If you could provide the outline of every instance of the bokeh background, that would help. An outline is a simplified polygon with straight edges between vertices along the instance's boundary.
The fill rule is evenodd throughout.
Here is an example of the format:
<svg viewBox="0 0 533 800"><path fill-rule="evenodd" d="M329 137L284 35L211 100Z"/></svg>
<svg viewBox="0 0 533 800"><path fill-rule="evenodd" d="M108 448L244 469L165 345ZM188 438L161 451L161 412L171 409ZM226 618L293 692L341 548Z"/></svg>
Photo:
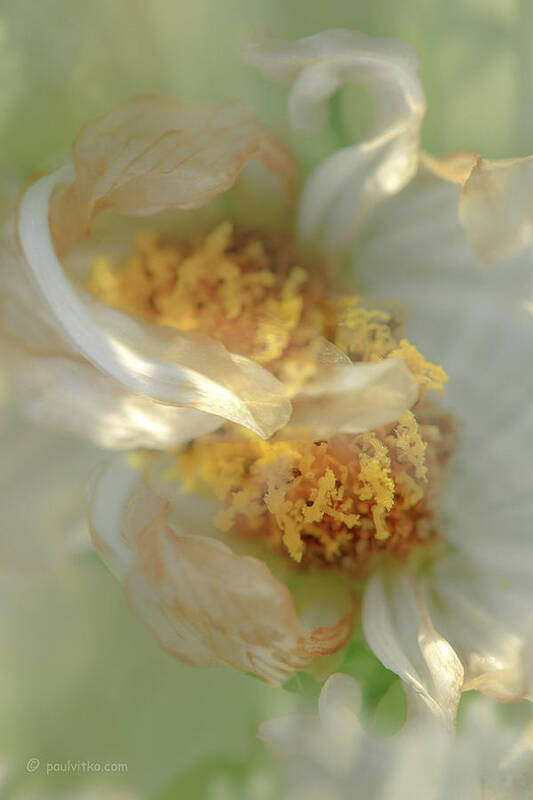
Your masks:
<svg viewBox="0 0 533 800"><path fill-rule="evenodd" d="M17 414L8 382L2 381L0 407L0 642L0 798L113 800L189 798L264 800L274 796L268 760L254 737L259 721L291 708L295 694L267 689L259 681L224 670L199 671L185 668L162 653L127 608L121 589L90 550L84 516L91 481L106 455L70 437L39 431ZM475 150L492 159L533 153L533 58L529 44L533 33L533 3L525 0L229 0L2 0L0 7L0 197L4 210L19 188L35 171L58 162L85 120L131 94L160 92L192 102L241 100L290 143L305 171L321 156L360 135L368 115L368 102L355 88L341 92L336 105L335 124L307 140L287 131L284 88L269 83L241 62L240 53L245 42L264 32L288 39L335 27L356 28L372 35L400 37L418 51L428 107L423 133L423 145L429 151ZM128 771L120 774L58 773L46 777L46 763L74 761L128 764ZM29 758L39 758L42 766L32 774L25 767Z"/></svg>

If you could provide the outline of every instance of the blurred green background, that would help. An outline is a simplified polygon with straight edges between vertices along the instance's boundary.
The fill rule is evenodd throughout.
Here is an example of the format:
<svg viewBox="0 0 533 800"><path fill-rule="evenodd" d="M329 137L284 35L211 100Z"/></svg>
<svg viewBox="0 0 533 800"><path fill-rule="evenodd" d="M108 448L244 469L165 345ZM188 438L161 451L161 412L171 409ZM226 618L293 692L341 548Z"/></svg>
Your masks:
<svg viewBox="0 0 533 800"><path fill-rule="evenodd" d="M285 130L284 88L270 85L241 63L240 50L249 39L266 31L278 37L299 37L334 27L356 28L373 35L398 37L409 43L418 53L429 107L424 127L424 147L438 153L460 149L477 150L487 157L503 157L529 153L531 133L532 54L529 42L533 29L533 4L527 0L290 0L46 0L4 0L0 5L0 166L10 174L24 175L64 152L81 123L131 93L164 92L188 101L230 100L238 97L250 105L261 118L280 131Z"/></svg>
<svg viewBox="0 0 533 800"><path fill-rule="evenodd" d="M121 791L112 798L192 798L263 800L272 796L261 746L254 739L258 721L290 708L295 695L266 688L259 681L222 670L198 671L185 668L164 655L129 612L119 586L89 550L83 523L87 482L105 455L70 438L42 433L16 418L6 387L1 408L0 500L2 504L0 633L3 649L0 671L0 797L5 798L57 798L106 800L106 790ZM240 61L241 46L264 31L288 39L335 27L355 28L374 35L400 37L418 51L428 106L422 142L429 151L475 150L487 157L508 157L533 153L533 64L529 42L533 33L533 3L523 0L160 0L2 0L0 7L0 163L4 198L36 170L61 160L81 124L128 95L158 91L192 102L242 100L292 145L304 168L339 144L347 143L360 133L369 110L356 91L346 90L339 99L336 125L307 141L287 131L284 87L273 86ZM70 759L128 763L128 774L109 777L43 774L44 763ZM24 766L31 756L41 759L41 768L33 775ZM254 763L253 778L245 777L246 764Z"/></svg>

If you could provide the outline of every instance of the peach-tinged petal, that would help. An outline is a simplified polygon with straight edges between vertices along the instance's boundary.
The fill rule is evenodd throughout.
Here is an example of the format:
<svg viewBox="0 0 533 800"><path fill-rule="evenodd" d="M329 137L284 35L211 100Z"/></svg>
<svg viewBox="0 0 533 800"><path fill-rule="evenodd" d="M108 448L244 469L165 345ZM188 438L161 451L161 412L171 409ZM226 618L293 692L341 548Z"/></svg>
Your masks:
<svg viewBox="0 0 533 800"><path fill-rule="evenodd" d="M533 202L532 198L533 176L533 157L520 159L498 162L490 162L479 158L463 187L459 207L460 219L474 247L486 263L495 263L509 259L533 242Z"/></svg>
<svg viewBox="0 0 533 800"><path fill-rule="evenodd" d="M421 164L427 169L437 176L447 181L454 183L464 184L469 177L479 158L477 153L464 151L460 151L439 157L434 157L425 153L421 153Z"/></svg>
<svg viewBox="0 0 533 800"><path fill-rule="evenodd" d="M424 154L422 160L425 167L440 179L462 185L457 212L460 221L473 247L484 263L490 265L510 259L533 242L533 203L531 199L531 187L533 183L533 157L499 161L487 161L475 153L460 152L437 158Z"/></svg>
<svg viewBox="0 0 533 800"><path fill-rule="evenodd" d="M283 386L265 370L240 356L233 356L221 345L207 337L179 334L173 330L146 323L103 305L75 287L66 276L54 250L48 222L49 198L55 187L72 178L72 169L68 167L36 182L25 193L19 209L18 232L23 253L43 296L68 340L88 360L123 386L160 402L188 406L235 421L266 437L286 422L290 414L290 403L286 400Z"/></svg>
<svg viewBox="0 0 533 800"><path fill-rule="evenodd" d="M189 535L170 526L168 504L142 481L140 474L128 468L122 460L115 460L103 476L97 488L92 511L92 526L95 545L110 568L124 581L131 606L168 652L187 663L199 666L227 664L245 672L253 672L271 684L278 684L321 657L336 651L345 644L351 633L354 612L349 608L333 626L306 630L298 618L294 602L289 592L259 559L234 554L223 542L203 536Z"/></svg>
<svg viewBox="0 0 533 800"><path fill-rule="evenodd" d="M522 670L518 667L509 668L494 669L481 673L474 678L466 682L464 687L465 691L472 690L476 690L501 702L514 701L520 700L528 697L527 693Z"/></svg>
<svg viewBox="0 0 533 800"><path fill-rule="evenodd" d="M265 370L230 352L210 338L184 334L150 325L102 305L73 285L58 258L89 232L95 215L106 210L129 215L151 214L166 208L196 208L231 187L249 159L257 159L291 186L295 173L286 152L238 105L219 108L189 109L163 98L149 97L128 101L90 123L80 133L73 147L74 163L36 182L23 195L15 224L22 253L16 251L4 275L3 325L22 345L20 354L35 387L44 373L42 363L31 376L31 361L44 355L58 381L33 402L33 409L54 422L64 413L67 426L111 447L173 446L199 430L214 430L218 413L266 437L284 424L291 412L283 386ZM84 368L82 358L99 369Z"/></svg>
<svg viewBox="0 0 533 800"><path fill-rule="evenodd" d="M374 101L374 122L370 135L358 145L344 148L326 159L309 178L303 192L300 211L300 229L304 237L320 236L326 246L336 248L346 245L365 217L379 200L402 189L415 173L418 165L421 122L425 111L424 97L417 72L417 60L407 46L393 40L375 39L350 30L333 30L295 41L266 40L249 45L245 53L246 60L268 76L292 85L289 97L289 113L292 125L301 132L317 129L323 119L325 102L346 83L359 83L369 88Z"/></svg>
<svg viewBox="0 0 533 800"><path fill-rule="evenodd" d="M397 421L417 401L419 392L418 384L402 359L387 359L381 362L348 364L333 367L323 379L309 382L294 400L294 410L289 424L291 429L308 429L313 435L326 436L335 433L361 433Z"/></svg>
<svg viewBox="0 0 533 800"><path fill-rule="evenodd" d="M132 215L149 215L168 208L189 209L200 208L211 198L226 191L233 185L244 165L251 159L257 158L281 177L289 188L293 183L295 176L293 164L285 150L263 130L247 110L238 104L216 107L187 107L163 97L149 96L128 100L87 124L79 134L73 146L75 174L69 186L57 196L52 208L52 225L56 247L61 255L73 242L88 233L95 215L105 210Z"/></svg>

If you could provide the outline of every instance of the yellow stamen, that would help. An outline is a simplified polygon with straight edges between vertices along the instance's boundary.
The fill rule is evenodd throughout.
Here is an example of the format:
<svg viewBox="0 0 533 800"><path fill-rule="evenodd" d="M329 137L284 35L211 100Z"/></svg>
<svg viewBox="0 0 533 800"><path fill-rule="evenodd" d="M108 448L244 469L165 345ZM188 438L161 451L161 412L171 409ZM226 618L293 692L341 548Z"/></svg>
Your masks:
<svg viewBox="0 0 533 800"><path fill-rule="evenodd" d="M443 369L425 360L416 347L400 336L401 320L397 314L365 308L357 296L332 298L324 264L304 262L286 238L235 230L227 221L194 242L173 242L148 231L137 237L137 251L120 267L104 257L96 258L87 286L99 300L120 309L183 332L199 331L218 339L232 352L243 354L264 365L286 384L289 395L295 395L303 383L315 374L324 338L331 340L354 361L374 362L389 358L403 358L421 387L418 404L395 424L358 435L340 435L323 442L284 440L282 431L267 443L228 425L214 436L199 439L177 455L175 464L166 473L167 480L179 478L186 492L209 492L222 504L214 522L221 531L263 539L298 563L309 565L330 563L360 575L374 556L387 552L403 559L417 545L435 538L434 503L442 469L451 454L454 425L447 416L421 401L430 389L441 393L447 377Z"/></svg>
<svg viewBox="0 0 533 800"><path fill-rule="evenodd" d="M320 303L326 283L324 266L319 263L308 264L309 270L299 264L299 257L290 243L282 237L256 235L234 230L230 223L224 222L198 241L180 243L166 240L149 231L138 235L136 252L120 267L105 257L95 259L88 283L89 290L102 302L125 311L137 314L150 321L186 332L199 331L219 339L230 351L248 356L265 365L287 384L289 392L293 393L314 371L316 338L326 334L326 315Z"/></svg>
<svg viewBox="0 0 533 800"><path fill-rule="evenodd" d="M278 439L265 442L253 436L244 441L232 441L233 431L227 430L225 439L199 439L177 456L185 491L212 493L223 505L214 522L221 531L254 538L261 537L275 548L286 552L294 562L307 564L332 563L357 574L364 572L371 558L387 551L402 559L416 546L436 538L434 514L435 487L440 478L440 469L451 455L447 433L453 427L448 418L427 406L425 413L429 421L419 425L410 411L397 424L359 435L339 435L326 442L285 441Z"/></svg>

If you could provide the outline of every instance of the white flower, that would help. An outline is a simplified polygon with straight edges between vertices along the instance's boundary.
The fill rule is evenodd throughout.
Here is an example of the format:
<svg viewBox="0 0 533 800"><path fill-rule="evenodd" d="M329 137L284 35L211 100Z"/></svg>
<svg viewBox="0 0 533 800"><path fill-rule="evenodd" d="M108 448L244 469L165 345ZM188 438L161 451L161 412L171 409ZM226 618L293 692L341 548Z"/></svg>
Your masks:
<svg viewBox="0 0 533 800"><path fill-rule="evenodd" d="M85 126L73 145L73 162L38 180L24 192L16 217L16 238L6 248L3 280L4 348L16 364L15 373L26 385L27 402L34 415L86 435L102 445L121 448L137 446L169 447L213 430L227 418L266 438L287 422L292 410L284 385L256 361L231 352L214 338L151 324L96 301L83 286L79 273L79 260L87 267L88 256L74 247L89 234L96 216L105 211L134 216L149 216L166 209L196 209L230 188L247 162L256 158L291 186L294 179L294 167L286 153L238 104L219 108L188 109L164 98L151 97L130 100ZM355 373L355 391L362 391L376 382L386 419L395 419L414 402L416 390L403 363L398 360L381 368L347 364L349 373ZM364 426L373 426L368 417L368 400L363 399ZM115 224L114 249L120 240Z"/></svg>
<svg viewBox="0 0 533 800"><path fill-rule="evenodd" d="M467 153L436 161L419 153L419 139L424 103L413 54L401 44L334 30L296 42L267 41L249 48L247 58L271 76L290 83L290 118L295 126L305 131L319 122L324 103L344 82L361 81L371 90L375 101L375 126L367 140L329 156L305 182L299 213L299 233L328 251L346 248L355 231L360 233L354 278L370 297L393 297L410 307L412 339L451 374L449 398L463 425L460 454L452 469L452 487L443 511L433 505L450 452L453 426L433 408L424 424L420 397L445 379L404 340L395 339L395 317L352 307L332 325L326 311L320 325L335 332L312 339L311 375L301 382L285 379L290 360L283 355L269 372L259 356L233 352L210 335L221 320L217 315L208 335L184 332L182 318L155 324L98 301L74 282L75 266L65 255L87 233L100 210L144 216L166 208L193 209L230 187L247 158L255 155L286 180L292 171L286 154L239 107L191 111L159 99L130 101L88 125L74 142L74 163L34 183L23 195L17 218L19 268L28 271L27 285L8 279L5 297L16 298L7 321L30 379L40 388L52 374L54 385L36 405L110 446L143 445L167 449L198 436L200 458L193 446L182 478L194 483L199 476L232 506L215 529L209 502L180 498L174 452L152 457L144 473L116 458L98 484L92 511L93 540L107 564L125 585L132 606L166 649L187 663L203 665L226 663L275 683L339 650L351 636L361 585L366 640L385 665L402 676L412 706L422 705L451 726L463 688L476 688L505 700L530 694L531 667L527 641L530 607L530 497L527 437L531 436L529 345L532 321L521 306L530 278L520 262L494 273L480 271L470 241L486 260L514 257L529 242L528 159L493 165ZM227 303L232 303L234 270L222 226L188 252L187 264L219 269ZM366 552L385 556L372 561L362 581L297 571L300 560L310 569L334 561L342 547L335 535L341 528L355 575ZM234 446L225 419L273 441L251 457L233 449L220 469L218 444ZM403 539L424 545L437 530L445 547L424 561L398 552ZM304 295L293 289L300 273L290 272L273 301L305 306ZM369 321L368 354L357 356L352 312ZM291 569L280 565L257 533L267 531L270 544L278 536L294 561ZM230 534L236 519L248 518L249 543ZM246 259L262 259L257 241L245 240ZM424 453L431 461L429 489L417 495L426 478ZM334 454L327 448L339 433L341 441ZM309 540L319 552L305 561ZM272 332L267 323L261 331L266 343ZM245 258L234 241L230 252ZM242 475L228 474L243 462ZM37 303L36 284L46 304ZM319 528L325 517L336 524Z"/></svg>
<svg viewBox="0 0 533 800"><path fill-rule="evenodd" d="M318 706L318 716L292 715L268 721L260 725L259 736L273 754L282 759L285 775L284 800L409 800L499 800L526 800L533 788L533 744L531 723L523 730L502 722L490 700L478 699L469 707L461 729L454 737L428 718L415 716L409 719L400 733L384 739L367 733L359 721L360 693L357 683L347 675L336 673L329 678L322 689Z"/></svg>

